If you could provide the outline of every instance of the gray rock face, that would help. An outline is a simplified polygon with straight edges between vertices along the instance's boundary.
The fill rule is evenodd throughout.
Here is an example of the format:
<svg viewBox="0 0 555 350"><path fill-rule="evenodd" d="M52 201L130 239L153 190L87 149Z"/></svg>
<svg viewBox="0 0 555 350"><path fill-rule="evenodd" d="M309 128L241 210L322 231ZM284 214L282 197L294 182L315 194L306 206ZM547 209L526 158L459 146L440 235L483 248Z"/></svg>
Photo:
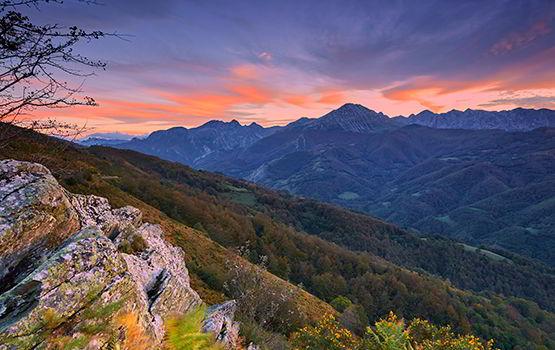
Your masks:
<svg viewBox="0 0 555 350"><path fill-rule="evenodd" d="M40 349L59 342L80 344L79 348L102 349L126 340L122 326L112 326L119 315L132 313L138 325L153 343L152 348L158 348L164 336L164 320L171 316L182 314L203 303L191 286L182 250L167 243L159 226L141 222L141 211L131 207L112 209L105 198L70 194L64 190L42 165L8 160L0 162L0 283L2 290L0 294L0 349ZM238 342L238 324L233 321L235 303L227 303L211 309L207 317L206 331L214 332L228 349L234 349Z"/></svg>
<svg viewBox="0 0 555 350"><path fill-rule="evenodd" d="M56 181L47 169L41 165L8 160L0 162L0 281L0 292L6 291L28 274L43 261L50 251L78 230L80 226L77 212L73 207L67 193Z"/></svg>
<svg viewBox="0 0 555 350"><path fill-rule="evenodd" d="M206 313L206 318L203 324L203 331L213 333L216 337L217 340L225 344L226 349L236 349L239 345L239 324L233 320L237 306L235 301L228 301L228 302L210 307Z"/></svg>

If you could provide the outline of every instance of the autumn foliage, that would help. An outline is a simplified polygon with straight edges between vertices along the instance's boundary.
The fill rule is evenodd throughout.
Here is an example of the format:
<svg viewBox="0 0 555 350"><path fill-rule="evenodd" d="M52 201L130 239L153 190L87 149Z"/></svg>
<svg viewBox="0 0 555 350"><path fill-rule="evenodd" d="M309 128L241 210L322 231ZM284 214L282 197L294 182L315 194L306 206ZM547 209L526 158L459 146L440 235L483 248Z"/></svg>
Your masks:
<svg viewBox="0 0 555 350"><path fill-rule="evenodd" d="M363 337L357 337L348 330L342 327L333 315L327 315L315 326L307 326L292 335L293 350L321 350L325 349L332 350L495 350L492 340L484 341L472 335L458 335L453 332L450 327L438 327L424 320L416 319L407 324L403 319L399 319L395 314L390 313L387 317L376 322L374 327L368 327Z"/></svg>

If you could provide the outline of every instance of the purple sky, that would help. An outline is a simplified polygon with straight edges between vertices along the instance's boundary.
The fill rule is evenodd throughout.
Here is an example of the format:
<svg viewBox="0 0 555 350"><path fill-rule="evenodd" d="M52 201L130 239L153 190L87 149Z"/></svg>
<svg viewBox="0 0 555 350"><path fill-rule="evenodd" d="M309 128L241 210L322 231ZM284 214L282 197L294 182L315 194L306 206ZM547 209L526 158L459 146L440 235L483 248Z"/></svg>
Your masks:
<svg viewBox="0 0 555 350"><path fill-rule="evenodd" d="M37 111L36 115L57 117L94 126L97 131L119 131L140 133L176 125L193 126L211 119L255 121L265 125L282 124L303 116L319 116L345 102L355 102L390 115L417 113L423 109L442 111L457 108L507 109L516 107L555 108L555 0L460 1L200 1L104 0L104 5L86 5L67 0L63 5L49 5L28 13L39 22L57 23L126 34L128 40L109 38L81 47L82 52L89 57L106 61L109 67L84 81L85 92L99 101L100 107Z"/></svg>

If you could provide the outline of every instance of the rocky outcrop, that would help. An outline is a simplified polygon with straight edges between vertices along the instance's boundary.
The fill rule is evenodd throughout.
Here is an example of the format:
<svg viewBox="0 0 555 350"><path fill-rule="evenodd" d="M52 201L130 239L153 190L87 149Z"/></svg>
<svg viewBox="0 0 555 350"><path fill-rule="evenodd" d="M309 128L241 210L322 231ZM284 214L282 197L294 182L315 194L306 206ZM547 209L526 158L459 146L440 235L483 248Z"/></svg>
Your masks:
<svg viewBox="0 0 555 350"><path fill-rule="evenodd" d="M208 309L206 313L206 318L203 324L203 331L212 333L216 336L216 340L225 344L227 349L236 349L239 345L239 324L233 320L237 305L235 301L230 301L222 304L213 306Z"/></svg>
<svg viewBox="0 0 555 350"><path fill-rule="evenodd" d="M113 209L105 198L71 194L61 187L46 168L37 164L7 160L0 163L0 349L39 349L58 342L76 344L75 348L98 349L110 348L125 341L127 323L116 322L121 315L130 315L133 322L152 343L152 348L157 348L164 336L164 320L174 315L180 315L201 304L202 300L191 287L182 251L166 242L160 226L142 222L140 210L132 207ZM210 308L205 323L205 331L214 333L229 350L238 346L238 324L232 321L236 305L232 302Z"/></svg>

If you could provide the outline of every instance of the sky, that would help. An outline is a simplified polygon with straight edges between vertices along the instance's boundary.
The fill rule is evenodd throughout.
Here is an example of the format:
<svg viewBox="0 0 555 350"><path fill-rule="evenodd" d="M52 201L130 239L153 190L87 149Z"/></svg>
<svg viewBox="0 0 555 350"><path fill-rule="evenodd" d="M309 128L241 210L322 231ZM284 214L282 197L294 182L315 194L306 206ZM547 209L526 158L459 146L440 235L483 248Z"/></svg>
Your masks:
<svg viewBox="0 0 555 350"><path fill-rule="evenodd" d="M86 5L74 0L67 0L62 4L52 4L28 11L31 18L40 23L57 23L121 34L78 46L79 52L90 58L103 60L108 66L89 77L75 82L82 85L86 95L94 97L100 106L32 111L34 117L49 117L86 125L98 132L121 132L140 134L176 126L193 127L212 119L227 120L235 119L244 124L255 122L265 126L282 125L302 117L317 117L348 102L359 103L390 116L407 115L427 109L437 112L466 108L496 110L517 108L555 108L555 0L434 1L430 0L385 1L265 0L258 1L106 0L96 5Z"/></svg>

